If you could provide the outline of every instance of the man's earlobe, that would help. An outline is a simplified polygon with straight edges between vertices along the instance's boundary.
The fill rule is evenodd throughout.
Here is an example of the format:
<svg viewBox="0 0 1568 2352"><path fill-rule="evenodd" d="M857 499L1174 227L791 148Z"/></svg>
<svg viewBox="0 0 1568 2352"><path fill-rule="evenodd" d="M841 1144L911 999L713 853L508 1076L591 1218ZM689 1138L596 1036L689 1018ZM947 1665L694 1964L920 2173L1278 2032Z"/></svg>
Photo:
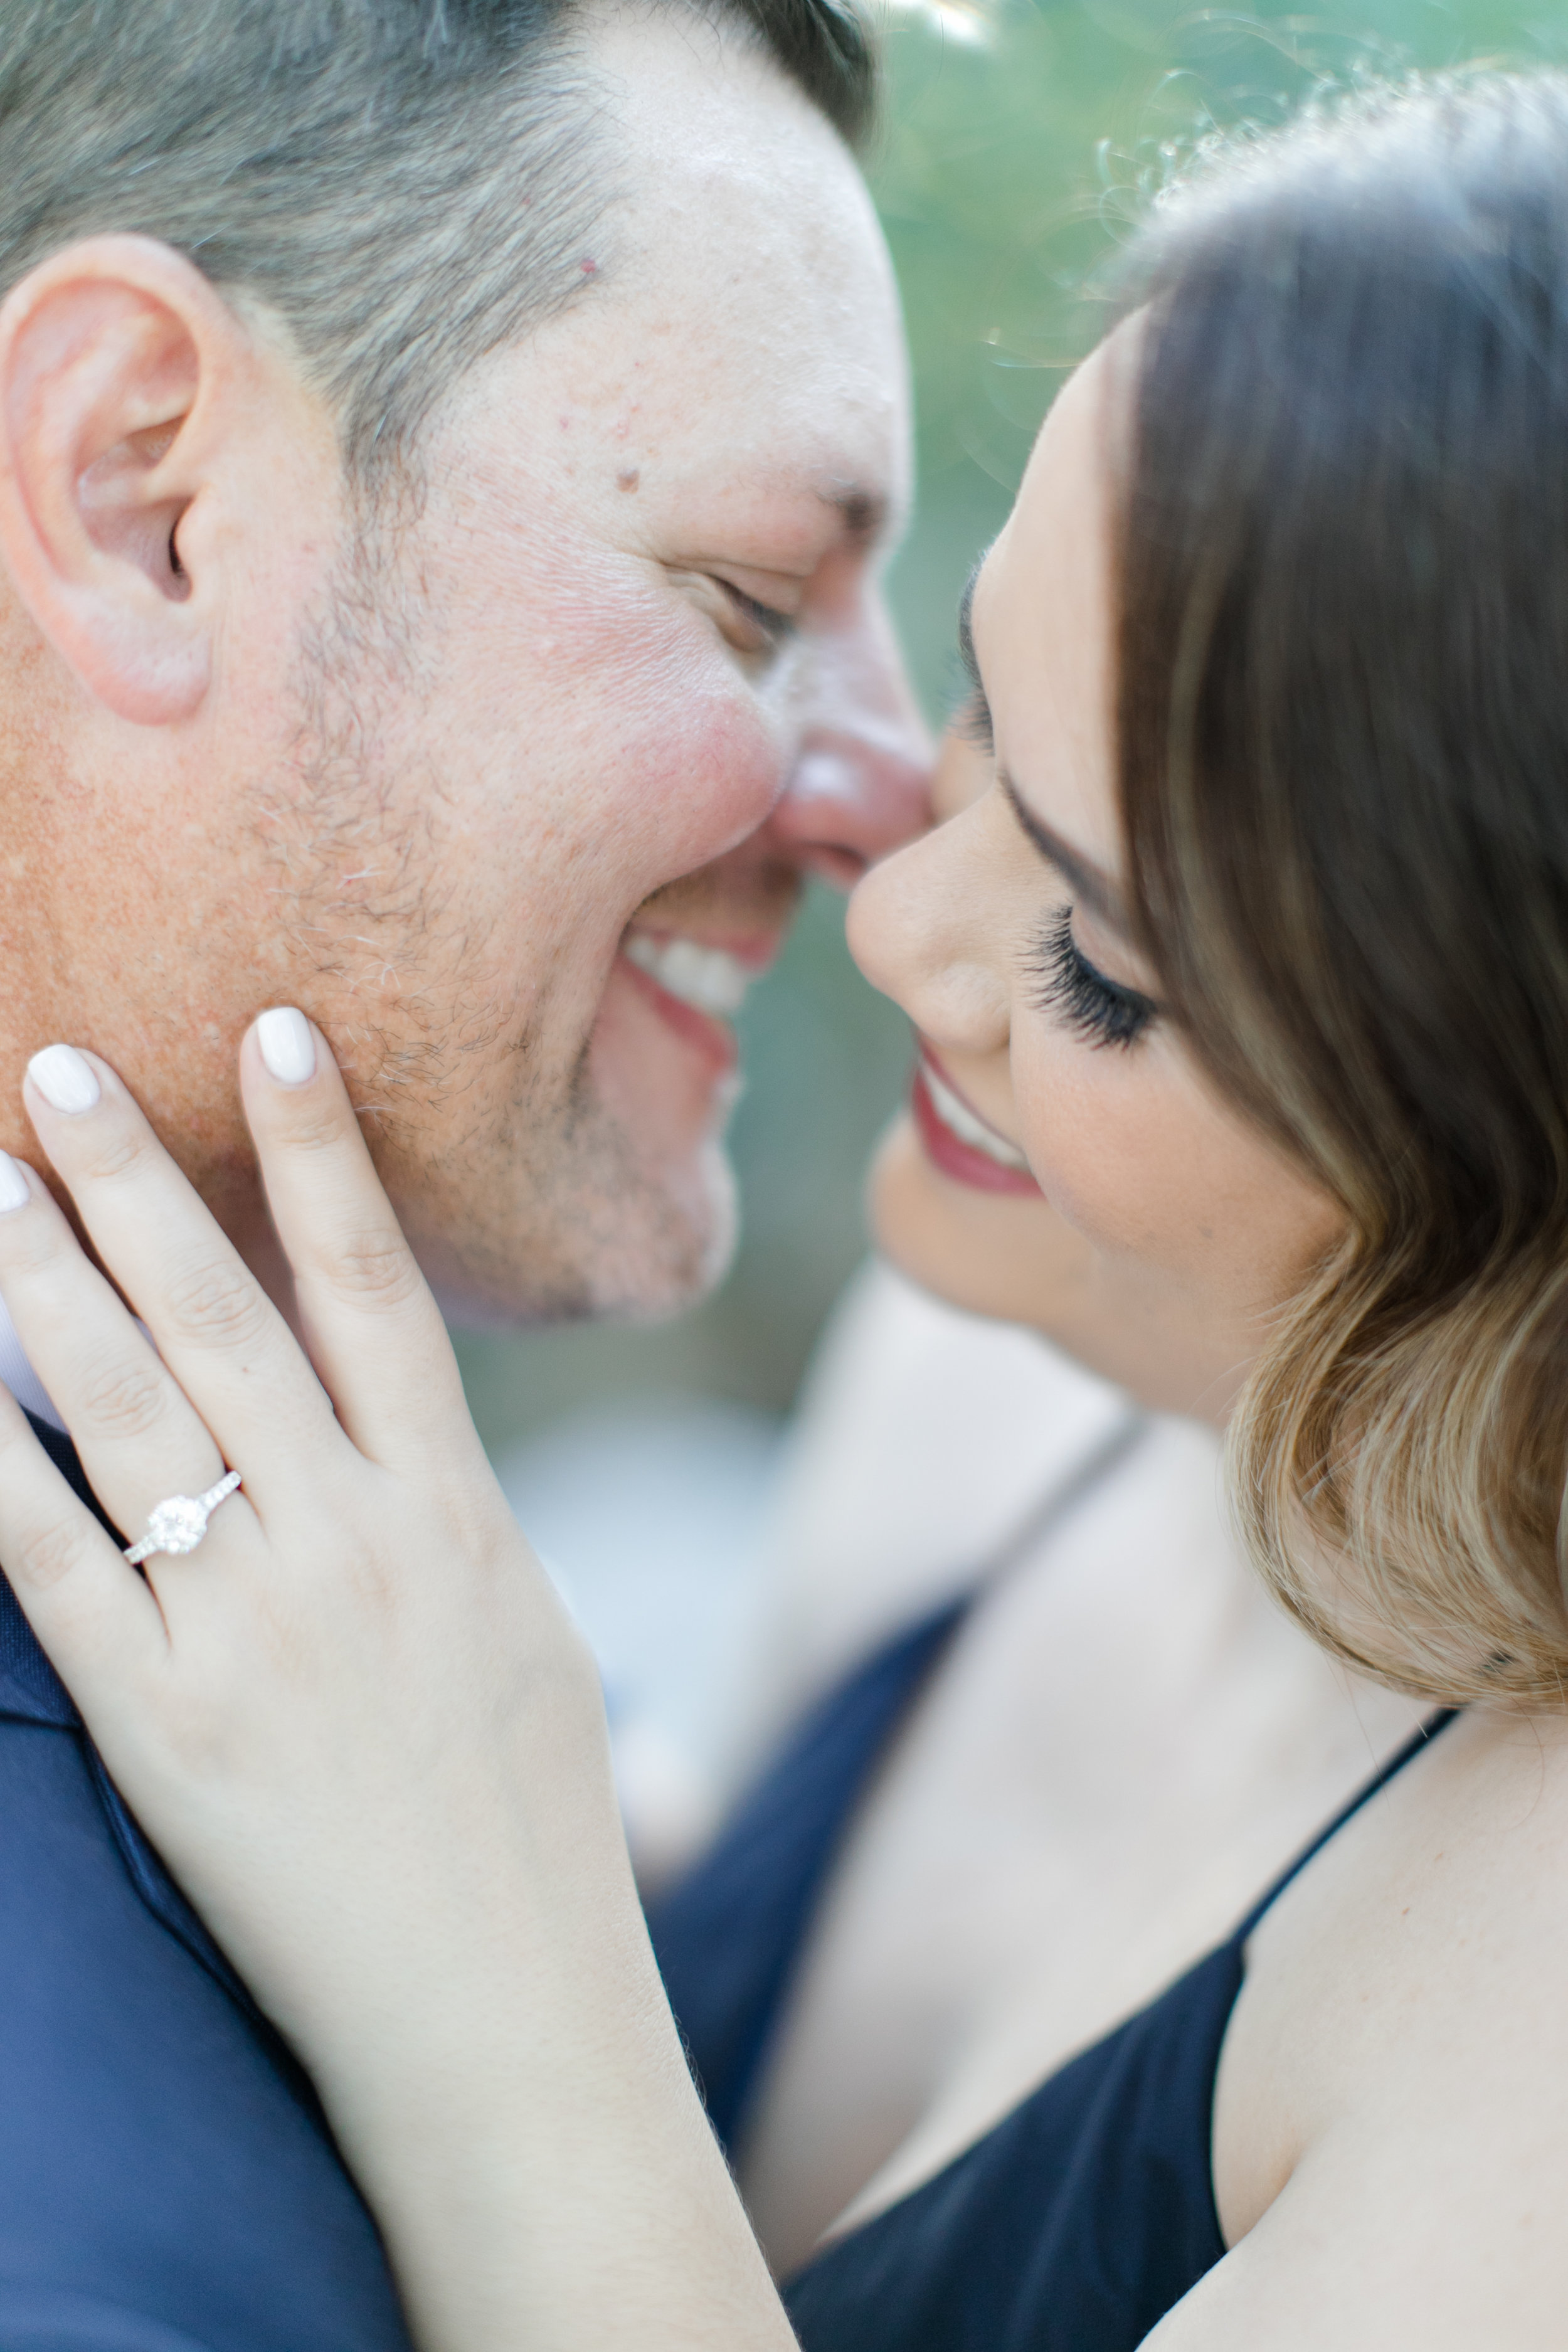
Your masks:
<svg viewBox="0 0 1568 2352"><path fill-rule="evenodd" d="M88 240L49 257L16 288L0 310L0 548L16 590L43 635L91 693L122 718L142 725L172 724L200 704L210 677L216 589L194 550L207 542L201 512L215 442L210 427L215 384L233 383L244 330L205 278L178 254L146 238L113 236Z"/></svg>

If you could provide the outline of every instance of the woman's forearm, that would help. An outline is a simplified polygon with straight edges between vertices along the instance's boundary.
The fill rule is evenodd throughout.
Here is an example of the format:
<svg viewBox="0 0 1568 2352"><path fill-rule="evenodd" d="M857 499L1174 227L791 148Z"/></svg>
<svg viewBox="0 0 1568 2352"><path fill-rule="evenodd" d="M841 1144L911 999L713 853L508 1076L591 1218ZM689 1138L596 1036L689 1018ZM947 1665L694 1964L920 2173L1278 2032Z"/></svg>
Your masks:
<svg viewBox="0 0 1568 2352"><path fill-rule="evenodd" d="M795 2341L694 2088L647 1940L616 1810L596 1692L574 1733L529 1764L531 1832L488 1903L432 1888L417 1952L405 1931L386 1968L364 1967L350 2020L339 2010L301 2020L297 2030L342 2143L382 2226L416 2342L428 2352L785 2352ZM498 1852L493 1822L473 1837L474 1856Z"/></svg>

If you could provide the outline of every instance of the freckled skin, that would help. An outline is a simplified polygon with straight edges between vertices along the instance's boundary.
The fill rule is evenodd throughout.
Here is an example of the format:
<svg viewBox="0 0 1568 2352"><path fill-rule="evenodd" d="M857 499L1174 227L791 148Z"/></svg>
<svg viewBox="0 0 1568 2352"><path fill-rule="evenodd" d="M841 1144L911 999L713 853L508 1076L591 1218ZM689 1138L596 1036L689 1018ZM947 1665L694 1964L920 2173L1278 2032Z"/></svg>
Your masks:
<svg viewBox="0 0 1568 2352"><path fill-rule="evenodd" d="M907 496L909 419L897 297L866 192L836 135L775 70L717 33L608 19L590 41L630 200L609 210L577 303L454 387L429 431L423 500L366 544L353 530L328 419L259 324L228 378L204 388L223 463L178 526L198 592L214 604L211 682L194 709L169 723L132 725L93 693L12 579L0 584L0 774L6 799L0 913L8 987L0 1024L0 1144L28 1152L16 1090L26 1055L56 1036L94 1047L118 1066L252 1263L276 1272L234 1081L237 1039L263 1005L297 1003L320 1022L342 1062L395 1204L447 1301L471 1317L663 1312L710 1281L730 1248L732 1191L719 1141L728 1091L630 984L616 956L626 923L669 888L698 938L778 931L807 865L831 863L855 824L841 809L813 832L791 801L791 778L823 735L857 743L879 813L855 842L854 865L913 828L923 804L925 747L879 604L879 569ZM773 659L748 645L721 582L799 613L799 638ZM863 481L889 503L889 534L854 541L824 491Z"/></svg>

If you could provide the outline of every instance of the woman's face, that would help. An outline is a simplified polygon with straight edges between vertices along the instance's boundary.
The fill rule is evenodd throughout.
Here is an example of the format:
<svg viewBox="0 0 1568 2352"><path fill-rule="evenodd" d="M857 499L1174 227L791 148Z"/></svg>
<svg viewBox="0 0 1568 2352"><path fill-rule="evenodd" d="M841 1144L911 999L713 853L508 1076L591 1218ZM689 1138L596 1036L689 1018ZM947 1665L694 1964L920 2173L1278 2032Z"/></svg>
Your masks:
<svg viewBox="0 0 1568 2352"><path fill-rule="evenodd" d="M1275 1309L1342 1225L1342 1213L1217 1095L1159 1004L1159 980L1133 949L1127 928L1114 767L1111 582L1106 404L1115 338L1064 389L1037 445L1016 509L979 573L971 611L981 750L953 734L942 756L938 828L871 871L850 904L850 944L868 978L904 1006L921 1046L910 1107L885 1140L873 1174L873 1210L879 1244L916 1280L968 1309L1032 1326L1152 1405L1222 1421Z"/></svg>

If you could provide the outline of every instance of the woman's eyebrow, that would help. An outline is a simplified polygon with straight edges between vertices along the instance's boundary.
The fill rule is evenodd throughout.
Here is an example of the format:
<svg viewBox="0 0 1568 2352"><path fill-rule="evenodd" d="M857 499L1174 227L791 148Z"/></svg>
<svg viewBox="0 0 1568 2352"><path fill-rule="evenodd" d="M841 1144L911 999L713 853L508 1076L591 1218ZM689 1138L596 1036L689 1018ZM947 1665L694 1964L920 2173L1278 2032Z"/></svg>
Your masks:
<svg viewBox="0 0 1568 2352"><path fill-rule="evenodd" d="M1110 929L1131 944L1131 929L1114 885L1100 867L1076 851L1027 807L1006 771L998 769L998 781L1020 827L1040 854L1058 869L1081 901ZM958 649L976 700L975 717L991 735L990 710L980 672L973 635L973 602L985 558L984 552L973 566L961 597L958 614Z"/></svg>
<svg viewBox="0 0 1568 2352"><path fill-rule="evenodd" d="M998 770L998 781L1020 828L1042 856L1056 867L1079 898L1096 917L1131 945L1132 932L1117 889L1100 867L1083 856L1027 807L1007 772Z"/></svg>
<svg viewBox="0 0 1568 2352"><path fill-rule="evenodd" d="M957 641L960 656L977 704L976 715L989 726L989 710L973 642L972 615L973 598L985 557L983 552L973 566L960 599L957 625Z"/></svg>

